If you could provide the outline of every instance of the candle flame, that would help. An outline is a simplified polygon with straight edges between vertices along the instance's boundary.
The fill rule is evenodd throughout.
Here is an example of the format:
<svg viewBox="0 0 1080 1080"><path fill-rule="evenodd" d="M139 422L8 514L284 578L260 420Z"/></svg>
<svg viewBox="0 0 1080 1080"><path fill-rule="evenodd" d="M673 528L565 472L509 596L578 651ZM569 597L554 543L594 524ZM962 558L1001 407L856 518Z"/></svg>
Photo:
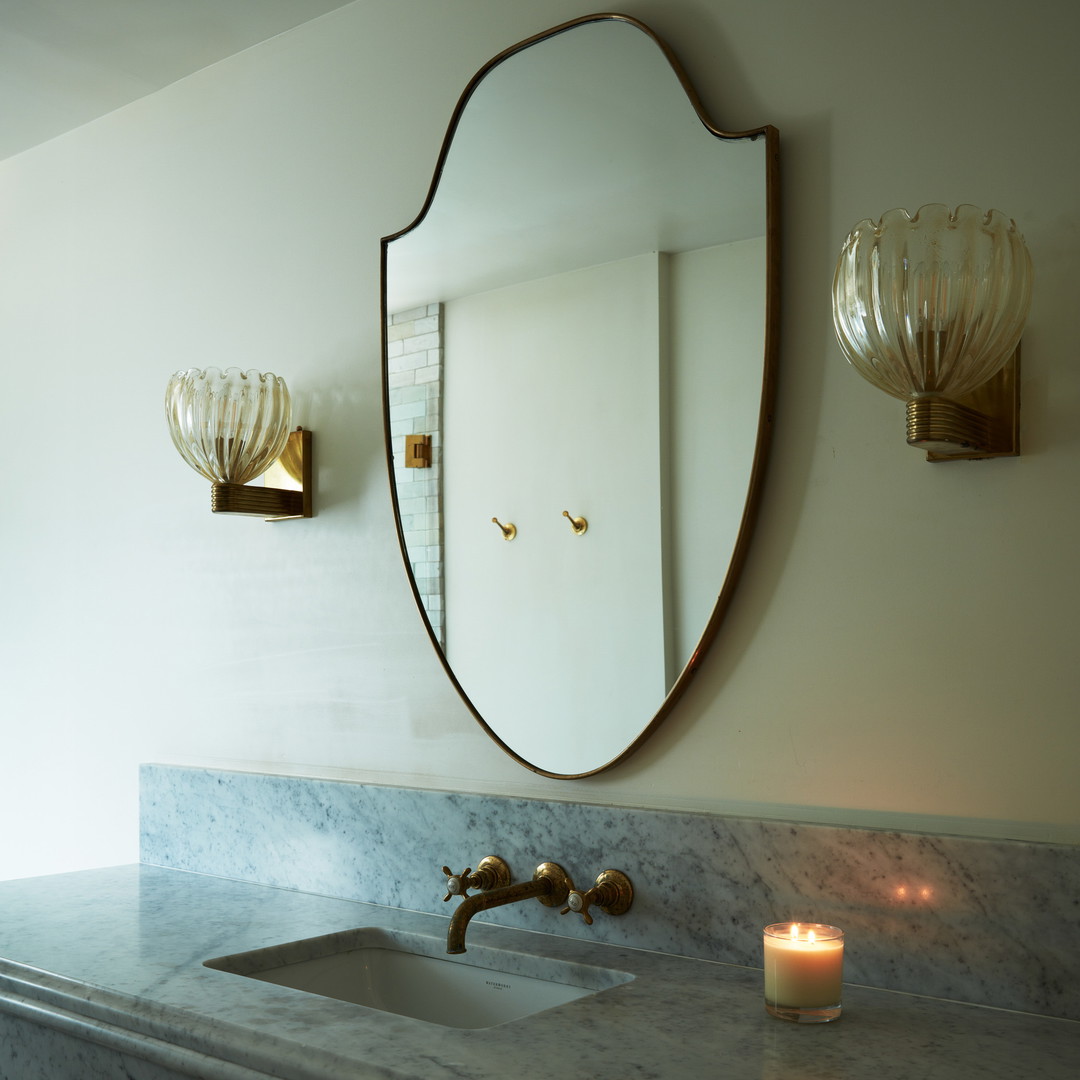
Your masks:
<svg viewBox="0 0 1080 1080"><path fill-rule="evenodd" d="M797 940L798 936L798 924L793 923L790 927L789 933L791 940Z"/></svg>
<svg viewBox="0 0 1080 1080"><path fill-rule="evenodd" d="M814 944L816 940L816 936L814 930L809 930L807 933L807 940L809 944Z"/></svg>

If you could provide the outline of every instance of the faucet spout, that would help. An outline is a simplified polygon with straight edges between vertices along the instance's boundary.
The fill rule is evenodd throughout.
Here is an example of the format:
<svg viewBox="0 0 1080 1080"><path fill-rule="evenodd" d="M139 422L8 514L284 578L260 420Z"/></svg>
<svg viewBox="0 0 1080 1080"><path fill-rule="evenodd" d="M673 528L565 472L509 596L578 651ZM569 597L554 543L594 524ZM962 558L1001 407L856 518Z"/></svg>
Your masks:
<svg viewBox="0 0 1080 1080"><path fill-rule="evenodd" d="M450 921L447 937L447 954L458 954L466 952L465 937L470 920L476 913L535 897L548 906L563 904L573 884L562 869L553 863L545 863L538 867L532 880L504 886L467 896L456 909Z"/></svg>

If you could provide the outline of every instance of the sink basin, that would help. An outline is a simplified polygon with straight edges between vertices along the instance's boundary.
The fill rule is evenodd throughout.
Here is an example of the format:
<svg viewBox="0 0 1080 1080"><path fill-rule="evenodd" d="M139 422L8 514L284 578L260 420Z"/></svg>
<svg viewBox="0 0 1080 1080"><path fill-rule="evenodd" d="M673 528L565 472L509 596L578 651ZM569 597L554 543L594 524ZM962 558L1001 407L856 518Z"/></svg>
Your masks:
<svg viewBox="0 0 1080 1080"><path fill-rule="evenodd" d="M210 968L449 1027L471 1029L491 1027L546 1010L629 981L633 976L623 972L471 944L465 956L447 956L443 939L378 928L362 928L208 960L203 963Z"/></svg>

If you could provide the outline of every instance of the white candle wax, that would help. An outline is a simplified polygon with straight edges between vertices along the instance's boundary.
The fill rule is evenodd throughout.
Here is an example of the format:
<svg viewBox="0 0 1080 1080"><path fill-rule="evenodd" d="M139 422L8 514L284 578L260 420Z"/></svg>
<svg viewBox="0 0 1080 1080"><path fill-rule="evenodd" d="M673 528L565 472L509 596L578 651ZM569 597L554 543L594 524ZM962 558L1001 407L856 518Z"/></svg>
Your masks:
<svg viewBox="0 0 1080 1080"><path fill-rule="evenodd" d="M770 1004L788 1008L825 1008L840 1003L844 945L842 932L835 928L816 924L778 924L766 928L764 941L765 999Z"/></svg>

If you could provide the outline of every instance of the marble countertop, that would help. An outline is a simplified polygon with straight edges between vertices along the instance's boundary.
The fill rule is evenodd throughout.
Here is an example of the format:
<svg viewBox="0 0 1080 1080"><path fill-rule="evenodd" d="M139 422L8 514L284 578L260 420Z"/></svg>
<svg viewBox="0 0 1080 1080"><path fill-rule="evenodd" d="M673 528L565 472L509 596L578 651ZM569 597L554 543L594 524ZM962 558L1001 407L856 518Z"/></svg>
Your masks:
<svg viewBox="0 0 1080 1080"><path fill-rule="evenodd" d="M137 1054L159 1065L208 1077L276 1076L298 1080L423 1077L427 1080L503 1080L540 1074L575 1080L618 1076L627 1080L663 1080L688 1076L740 1080L907 1080L916 1075L927 1080L1074 1080L1080 1058L1080 1023L846 985L843 1020L829 1025L797 1025L772 1019L763 1011L761 971L478 923L471 925L467 941L519 953L536 954L628 972L636 978L593 996L493 1028L464 1030L443 1027L205 968L204 959L359 927L385 927L438 938L445 936L447 918L146 866L128 866L0 883L0 1009Z"/></svg>

